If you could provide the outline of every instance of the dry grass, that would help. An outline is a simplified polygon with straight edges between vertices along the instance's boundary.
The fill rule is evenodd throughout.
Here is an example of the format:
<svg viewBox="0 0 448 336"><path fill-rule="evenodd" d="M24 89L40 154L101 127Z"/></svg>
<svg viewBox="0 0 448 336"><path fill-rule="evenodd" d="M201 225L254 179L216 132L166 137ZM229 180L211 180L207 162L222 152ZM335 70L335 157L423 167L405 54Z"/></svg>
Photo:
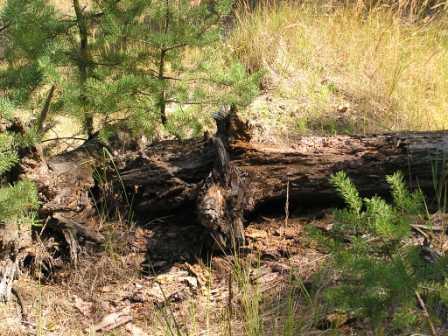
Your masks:
<svg viewBox="0 0 448 336"><path fill-rule="evenodd" d="M227 42L239 59L252 71L264 70L265 93L255 101L247 112L248 117L261 125L263 136L315 132L365 132L389 130L419 130L448 128L448 84L448 27L442 18L431 20L418 20L422 12L419 8L410 6L416 1L397 1L398 7L372 6L366 1L357 1L357 5L332 8L306 4L287 4L263 7L250 16L240 14L236 28ZM138 272L143 258L138 254L126 256L121 245L125 241L113 234L124 228L112 228L105 254L95 260L86 262L77 273L69 273L59 286L43 285L24 275L19 284L25 291L25 299L32 318L36 323L38 335L52 335L56 329L60 335L81 335L83 330L108 311L114 309L115 302L121 303L129 284L137 283L143 287L151 283ZM282 308L279 334L287 335L302 334L318 334L313 327L322 315L318 300L308 294L299 280L291 278L282 297L273 303L274 309ZM257 266L245 268L237 262L233 267L235 290L241 296L235 306L237 316L233 322L233 334L256 335L269 334L264 328L264 316L261 307L263 299L259 285L252 283L249 274L256 271ZM205 294L186 303L187 310L177 311L190 335L218 334L227 335L226 307L219 307L221 316L215 321L213 317L217 310L210 298L211 288L204 288ZM155 335L170 335L167 324L172 322L170 313L144 306L136 313L141 327ZM88 320L74 307L74 294L94 303L94 313ZM56 135L63 136L73 133L73 124L61 122ZM0 334L8 335L5 324L0 324ZM59 5L68 10L70 6L62 0ZM116 335L127 334L122 330L112 333ZM168 314L168 323L164 319Z"/></svg>
<svg viewBox="0 0 448 336"><path fill-rule="evenodd" d="M150 275L141 274L141 266L144 261L146 238L152 234L140 228L134 237L110 236L104 252L91 256L83 255L77 269L67 265L57 272L51 282L41 283L29 274L23 274L16 283L22 294L28 318L34 327L21 324L19 312L13 304L8 307L0 304L0 335L11 336L27 335L31 329L39 336L54 336L107 335L124 336L129 334L123 326L108 333L85 332L110 312L119 311L126 307L131 307L132 321L149 335L163 336L236 335L251 335L255 336L270 335L319 335L325 333L315 329L316 321L324 316L318 304L320 299L313 302L303 286L301 279L309 278L320 266L322 254L297 242L303 225L302 220L294 219L284 237L275 234L283 220L266 222L262 221L249 229L252 233L251 244L253 251L250 255L216 256L208 264L200 261L190 265L179 263L165 273ZM279 241L292 254L279 261L295 271L284 273L272 270L269 262L261 260L262 251L271 251L279 246ZM115 223L109 223L111 233L126 231ZM197 279L198 287L191 287L191 283L185 281L186 275ZM165 298L160 298L160 292L163 288ZM264 239L259 235L263 232L268 238ZM178 293L175 300L172 293Z"/></svg>
<svg viewBox="0 0 448 336"><path fill-rule="evenodd" d="M266 72L265 81L267 92L261 101L257 99L248 116L279 128L284 131L307 131L311 129L326 132L357 132L446 129L448 125L447 109L448 105L448 81L447 26L445 17L414 21L389 7L374 7L369 10L361 10L355 5L343 6L329 9L320 5L300 4L282 4L260 7L252 16L240 14L237 27L229 42L239 59L251 70L262 70Z"/></svg>
<svg viewBox="0 0 448 336"><path fill-rule="evenodd" d="M448 105L448 26L445 13L448 2L439 0L331 0L305 1L291 3L267 4L249 14L246 10L239 11L236 28L225 42L233 53L251 71L261 70L265 72L264 82L265 92L255 100L247 112L247 117L255 124L260 126L260 139L278 135L284 138L291 134L315 132L328 134L335 133L368 133L382 131L447 129L448 123L446 112ZM77 133L79 128L74 122L64 119L48 137L69 136ZM71 1L63 0L54 2L63 13L71 10ZM188 111L192 115L200 114L199 123L206 124L203 112ZM202 57L192 51L186 59ZM229 48L217 48L218 53L227 53ZM436 17L426 16L436 11L443 12ZM178 128L175 116L173 116L173 127Z"/></svg>

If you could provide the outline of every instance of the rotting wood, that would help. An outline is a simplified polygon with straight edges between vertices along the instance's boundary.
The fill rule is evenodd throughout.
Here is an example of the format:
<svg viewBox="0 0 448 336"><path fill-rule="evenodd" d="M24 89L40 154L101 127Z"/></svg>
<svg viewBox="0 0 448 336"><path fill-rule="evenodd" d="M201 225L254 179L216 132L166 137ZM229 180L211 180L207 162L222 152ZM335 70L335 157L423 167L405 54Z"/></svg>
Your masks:
<svg viewBox="0 0 448 336"><path fill-rule="evenodd" d="M229 122L229 118L236 118L236 110L230 107L230 110L215 117L218 130L217 135L211 138L216 153L216 160L213 169L209 176L205 179L198 197L197 206L200 224L209 230L213 238L221 249L227 246L238 247L244 243L243 211L245 206L246 188L246 184L239 171L231 161L225 144L231 131Z"/></svg>
<svg viewBox="0 0 448 336"><path fill-rule="evenodd" d="M229 157L229 163L237 173L243 189L240 208L234 208L240 217L257 209L276 202L280 205L284 205L288 190L291 207L314 205L326 205L329 201L338 199L336 191L329 181L330 176L337 171L344 170L359 189L361 195L386 194L389 189L385 176L400 170L404 173L410 188L420 188L426 192L434 192L434 168L438 167L440 172L448 152L448 132L424 132L420 133L405 133L359 136L303 137L297 139L287 146L253 143L244 139L229 137L228 142L223 144ZM193 207L198 204L203 207L204 186L208 184L216 186L216 182L210 184L210 172L215 171L211 176L217 179L216 166L225 167L218 144L220 137L183 141L168 141L149 146L142 154L121 163L120 170L121 179L134 201L135 210L140 217L156 217L171 213L182 207ZM227 199L222 190L216 191L215 204L221 204L221 209ZM208 186L207 191L212 192Z"/></svg>
<svg viewBox="0 0 448 336"><path fill-rule="evenodd" d="M101 154L103 147L97 140L91 140L74 150L44 160L38 156L30 156L22 159L20 178L34 181L38 189L41 206L38 213L44 223L44 228L50 229L54 232L61 232L70 248L70 260L76 264L78 245L78 237L82 236L86 239L101 244L105 238L98 232L98 216L94 201L91 194L91 189L95 186L94 175L96 169L101 165L102 159Z"/></svg>
<svg viewBox="0 0 448 336"><path fill-rule="evenodd" d="M227 243L245 236L241 229L245 215L277 201L282 209L288 191L291 208L305 204L324 204L338 196L329 181L331 174L341 170L345 170L363 195L382 194L389 190L384 176L399 170L404 172L411 188L419 187L425 191L433 191L433 168L444 164L448 151L448 132L403 133L361 136L309 137L298 138L287 145L263 144L251 142L248 128L233 111L219 122L217 135L187 140L171 140L159 142L143 148L136 146L110 150L114 153L114 163L117 169L111 172L111 179L116 181L116 190L125 189L127 200L132 200L132 205L138 219L146 221L168 214L172 215L181 210L190 209L199 216L198 222L215 232L219 231ZM70 221L86 227L86 231L75 229L75 234L100 243L97 224L98 220L90 190L96 185L92 175L98 167L104 164L103 146L93 138L78 149L50 158L45 162L34 159L24 159L22 163L23 176L37 182L42 206L39 213L42 218L58 219L65 226ZM207 214L213 207L216 215L214 224ZM212 200L211 205L206 205L205 199ZM122 202L124 208L128 208L129 204Z"/></svg>
<svg viewBox="0 0 448 336"><path fill-rule="evenodd" d="M124 146L119 142L111 145L110 152L114 154L114 168L110 173L110 178L118 186L115 190L125 189L138 219L145 223L159 216L180 214L185 215L187 209L191 209L189 222L196 221L209 230L221 245L239 245L244 237L243 224L245 215L277 201L281 212L288 194L290 209L305 204L326 205L328 200L337 198L336 192L328 180L331 174L344 169L363 195L387 193L388 187L384 177L399 170L405 173L409 186L431 192L434 188L434 171L438 171L441 178L445 178L447 172L443 170L448 154L448 131L438 132L404 133L361 136L309 137L298 138L287 145L264 144L251 142L247 125L240 121L234 111L218 122L218 131L215 135L187 140L169 140L146 146ZM97 186L93 174L109 160L103 155L104 146L94 137L78 148L44 160L41 151L30 151L23 153L18 178L29 179L35 182L38 188L41 205L39 215L46 227L61 232L70 247L71 260L76 264L79 235L100 245L104 240L99 231L99 220L91 190ZM0 246L0 270L1 276L0 295L3 299L10 298L13 279L10 272L17 269L18 252L27 247L22 244L31 240L31 234L27 231L22 238L11 238L21 242L10 254L6 245ZM0 226L0 237L4 239L4 229ZM118 206L123 198L113 199ZM124 208L129 207L129 203L121 202ZM21 126L16 126L18 132L22 131Z"/></svg>
<svg viewBox="0 0 448 336"><path fill-rule="evenodd" d="M17 269L17 262L14 261L8 258L7 258L1 263L1 268L2 272L0 282L0 302L9 302L12 292L13 285L14 279L16 275Z"/></svg>
<svg viewBox="0 0 448 336"><path fill-rule="evenodd" d="M103 243L105 240L104 236L98 232L94 231L88 227L71 219L64 217L61 213L53 214L53 218L57 220L59 225L65 229L70 231L74 234L82 236L91 241L97 243Z"/></svg>
<svg viewBox="0 0 448 336"><path fill-rule="evenodd" d="M448 150L448 132L431 132L429 133L411 133L364 136L310 137L301 138L289 146L282 148L257 144L236 143L232 145L233 156L232 160L236 166L247 174L250 181L249 192L253 198L254 203L259 204L275 199L286 197L286 187L289 180L289 189L290 197L296 202L321 202L335 195L335 191L329 181L330 175L343 169L356 185L362 194L385 193L389 188L384 176L401 170L407 177L408 182L411 187L429 191L433 190L433 168L441 165Z"/></svg>

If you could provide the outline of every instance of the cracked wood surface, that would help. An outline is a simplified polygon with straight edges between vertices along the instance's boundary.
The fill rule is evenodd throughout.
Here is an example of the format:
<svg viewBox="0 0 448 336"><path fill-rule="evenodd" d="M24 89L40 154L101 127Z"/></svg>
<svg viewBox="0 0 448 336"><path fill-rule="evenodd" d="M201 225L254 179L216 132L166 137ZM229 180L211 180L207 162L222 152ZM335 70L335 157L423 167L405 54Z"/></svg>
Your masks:
<svg viewBox="0 0 448 336"><path fill-rule="evenodd" d="M300 202L321 204L336 196L336 192L329 182L330 175L344 169L363 194L383 194L389 190L384 176L400 170L404 173L411 188L419 187L428 192L433 191L433 168L439 166L439 172L444 159L448 153L448 132L426 132L359 136L303 137L287 146L266 145L241 141L231 142L228 147L231 164L237 168L244 179L247 187L245 210L250 211L255 207L267 202L286 197L286 188L288 181L291 200L299 204ZM183 142L163 142L147 148L143 155L136 157L122 165L120 173L127 188L133 195L137 211L150 216L172 211L194 201L203 182L213 168L216 158L211 140L197 139Z"/></svg>
<svg viewBox="0 0 448 336"><path fill-rule="evenodd" d="M385 176L401 170L407 177L408 182L411 188L420 188L428 192L433 191L433 168L439 166L439 171L448 151L448 132L430 132L426 133L410 133L361 136L305 137L286 147L279 147L256 144L237 143L232 145L232 162L248 176L250 193L256 205L277 198L284 198L286 194L286 186L289 181L289 193L298 203L303 202L324 200L335 195L335 191L329 182L329 177L334 173L341 170L345 171L357 186L362 194L379 194L387 192L388 186L385 180Z"/></svg>
<svg viewBox="0 0 448 336"><path fill-rule="evenodd" d="M304 137L291 141L288 146L283 145L252 143L247 135L244 123L227 122L216 135L222 140L232 168L235 182L218 181L216 173L220 155L213 137L204 137L181 141L173 140L159 142L143 148L128 148L113 152L115 168L109 170L110 178L114 185L111 206L112 210L121 206L126 212L132 207L138 221L147 222L157 217L190 211L188 222L197 222L206 227L216 227L203 216L209 209L203 197L218 189L225 199L215 203L221 206L225 211L214 209L221 217L220 222L238 223L242 216L271 202L285 202L287 186L289 182L289 199L294 206L323 205L338 198L336 192L329 182L331 174L344 169L363 195L384 194L388 192L385 176L401 170L412 188L420 187L427 192L433 192L433 173L436 166L440 172L448 151L448 132L403 133L359 136ZM97 233L99 222L92 191L96 186L93 173L107 162L102 155L103 146L96 141L90 141L79 148L44 161L31 160L22 162L24 176L37 183L42 203L40 214L53 229L59 222L63 230L69 222L72 233L100 243L103 238ZM214 182L210 184L210 177L215 174ZM227 235L233 230L222 229ZM120 195L124 189L127 196ZM87 229L79 230L83 225ZM101 198L106 195L95 195Z"/></svg>

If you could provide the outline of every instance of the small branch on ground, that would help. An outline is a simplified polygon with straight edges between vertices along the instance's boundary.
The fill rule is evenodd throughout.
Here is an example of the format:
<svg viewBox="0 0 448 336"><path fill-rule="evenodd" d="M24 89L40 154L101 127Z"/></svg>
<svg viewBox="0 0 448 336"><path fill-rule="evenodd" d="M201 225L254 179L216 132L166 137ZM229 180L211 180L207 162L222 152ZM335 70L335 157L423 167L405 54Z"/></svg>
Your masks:
<svg viewBox="0 0 448 336"><path fill-rule="evenodd" d="M42 143L55 141L72 140L86 141L89 139L77 137L57 137L59 138L55 138L47 139L40 142Z"/></svg>
<svg viewBox="0 0 448 336"><path fill-rule="evenodd" d="M7 24L1 27L0 28L0 33L7 29L11 24Z"/></svg>
<svg viewBox="0 0 448 336"><path fill-rule="evenodd" d="M437 332L433 324L427 309L425 304L418 291L415 291L415 294L419 303L419 304L423 311L424 316L426 319L430 328L432 336L438 336Z"/></svg>

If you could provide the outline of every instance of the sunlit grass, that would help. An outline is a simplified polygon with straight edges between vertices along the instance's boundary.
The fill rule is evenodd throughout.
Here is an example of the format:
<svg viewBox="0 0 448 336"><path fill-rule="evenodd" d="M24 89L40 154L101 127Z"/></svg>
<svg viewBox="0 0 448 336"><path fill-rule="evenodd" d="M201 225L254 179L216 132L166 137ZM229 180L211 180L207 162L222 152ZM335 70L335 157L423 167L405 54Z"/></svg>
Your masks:
<svg viewBox="0 0 448 336"><path fill-rule="evenodd" d="M377 7L363 12L356 6L344 6L332 9L308 4L283 4L261 7L251 15L239 14L237 27L228 42L237 56L251 70L264 70L266 86L271 95L288 99L296 112L287 111L264 116L269 120L281 120L288 123L288 128L301 130L314 129L326 131L362 132L408 130L427 130L446 129L448 125L447 109L448 105L448 32L445 17L416 20L411 20L398 14L396 10L386 7Z"/></svg>

